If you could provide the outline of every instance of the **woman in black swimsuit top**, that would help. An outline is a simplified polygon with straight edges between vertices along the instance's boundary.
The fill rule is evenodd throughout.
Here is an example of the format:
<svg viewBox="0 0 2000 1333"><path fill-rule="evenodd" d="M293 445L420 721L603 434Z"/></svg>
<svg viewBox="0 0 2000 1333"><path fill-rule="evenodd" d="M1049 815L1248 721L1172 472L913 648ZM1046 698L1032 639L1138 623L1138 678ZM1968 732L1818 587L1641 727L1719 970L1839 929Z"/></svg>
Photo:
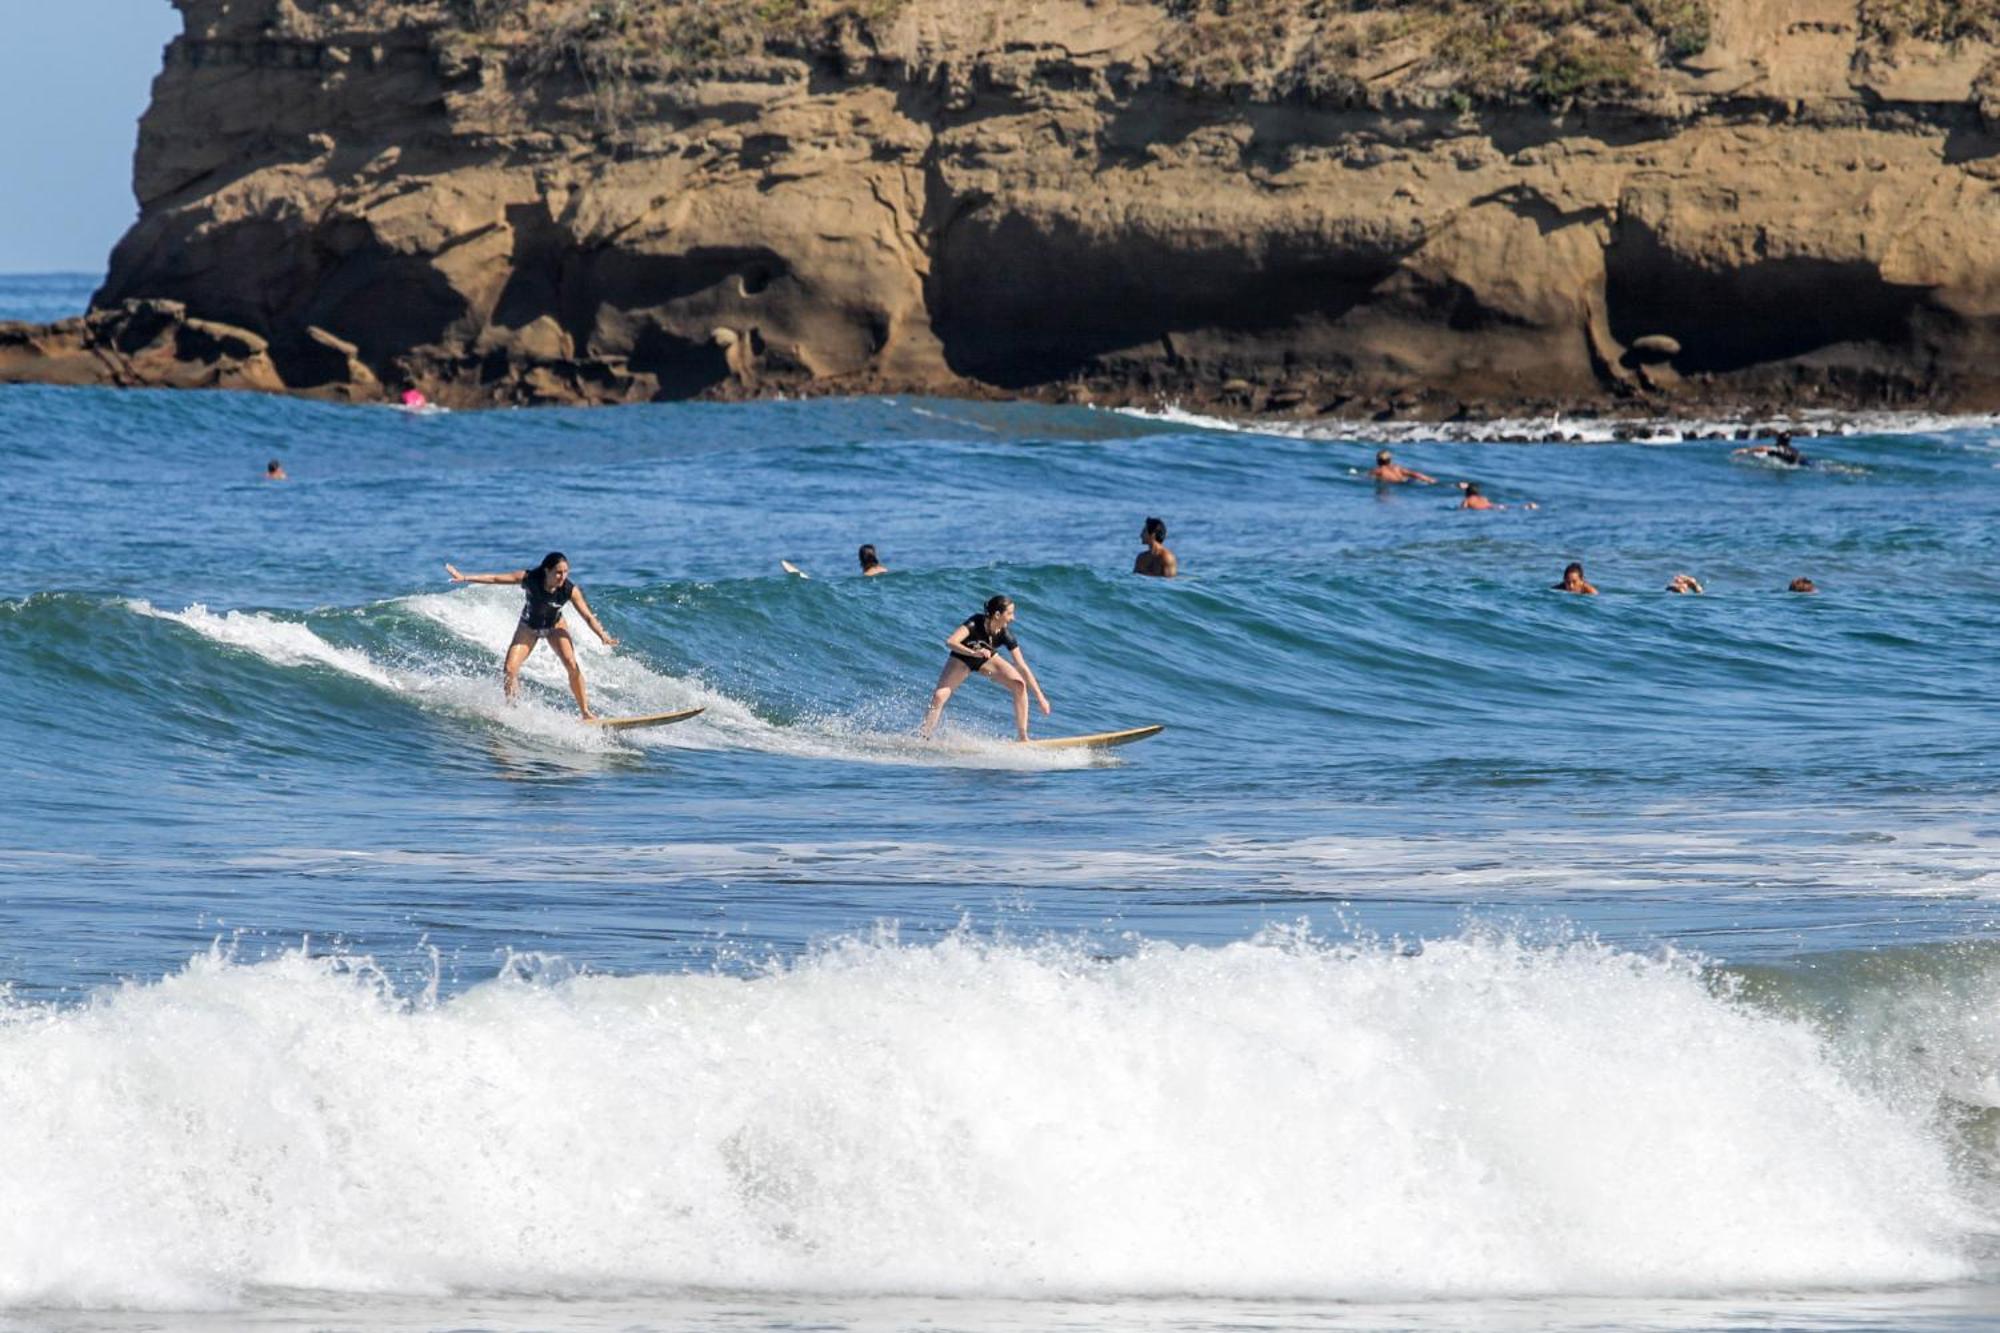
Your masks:
<svg viewBox="0 0 2000 1333"><path fill-rule="evenodd" d="M576 586L565 578L558 587L550 589L543 578L529 577L522 582L526 602L519 622L524 626L543 633L554 628L560 623L563 608L577 591Z"/></svg>
<svg viewBox="0 0 2000 1333"><path fill-rule="evenodd" d="M607 647L615 647L617 640L608 635L589 607L583 591L569 580L569 564L562 552L551 552L535 568L495 574L465 574L449 563L444 566L454 582L522 585L526 602L505 655L503 673L505 696L510 703L518 698L520 669L536 643L546 637L562 662L581 713L587 721L595 718L588 705L586 686L572 638L562 619L564 609L571 604Z"/></svg>
<svg viewBox="0 0 2000 1333"><path fill-rule="evenodd" d="M955 628L945 642L950 655L940 676L920 732L929 739L952 693L972 674L981 674L1010 690L1018 738L1028 740L1028 694L1031 689L1045 717L1052 709L1010 629L1016 613L1013 602L1001 594L989 599L983 609ZM1004 647L1014 658L1011 665L997 655Z"/></svg>
<svg viewBox="0 0 2000 1333"><path fill-rule="evenodd" d="M957 647L951 648L952 655L968 663L975 672L1003 648L1018 653L1019 643L1004 624L996 630L988 613L981 611L966 619L960 627L965 632Z"/></svg>

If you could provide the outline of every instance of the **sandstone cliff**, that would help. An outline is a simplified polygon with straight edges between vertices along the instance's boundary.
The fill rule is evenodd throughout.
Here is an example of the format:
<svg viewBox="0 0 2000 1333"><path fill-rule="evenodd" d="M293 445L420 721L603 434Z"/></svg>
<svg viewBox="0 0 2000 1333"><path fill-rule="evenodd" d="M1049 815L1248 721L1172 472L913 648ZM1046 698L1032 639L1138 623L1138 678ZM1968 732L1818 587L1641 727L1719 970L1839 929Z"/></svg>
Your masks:
<svg viewBox="0 0 2000 1333"><path fill-rule="evenodd" d="M1034 393L1113 402L1165 397L1259 410L1416 415L1727 404L2000 406L2000 48L1981 5L1910 15L1882 0L1735 0L1620 6L1576 0L1521 6L1228 0L889 0L867 9L820 0L709 1L705 29L648 27L665 0L178 0L187 30L168 49L135 154L141 218L117 248L91 317L46 327L0 325L0 380L234 385L372 399L413 384L447 404L590 401L877 389Z"/></svg>

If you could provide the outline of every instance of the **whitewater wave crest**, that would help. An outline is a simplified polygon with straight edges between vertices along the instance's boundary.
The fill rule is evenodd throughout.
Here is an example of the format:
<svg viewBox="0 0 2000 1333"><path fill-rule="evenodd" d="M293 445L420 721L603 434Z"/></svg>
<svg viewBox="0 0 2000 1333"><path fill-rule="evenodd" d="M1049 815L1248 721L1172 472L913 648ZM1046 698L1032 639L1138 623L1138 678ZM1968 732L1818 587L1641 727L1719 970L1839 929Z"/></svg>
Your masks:
<svg viewBox="0 0 2000 1333"><path fill-rule="evenodd" d="M185 1307L239 1300L268 1287L419 1293L471 1289L557 1294L690 1289L1041 1296L1107 1294L1394 1298L1521 1294L1679 1294L1940 1282L1972 1273L1967 1239L1984 1224L1928 1120L1857 1079L1811 1025L1743 1004L1687 960L1639 958L1586 942L1534 949L1506 939L1452 939L1413 955L1277 935L1215 949L1149 944L1109 962L1071 947L854 939L756 975L582 976L522 965L452 998L399 996L366 961L286 955L250 966L207 955L165 980L107 991L78 1009L13 1003L0 1009L0 1305Z"/></svg>

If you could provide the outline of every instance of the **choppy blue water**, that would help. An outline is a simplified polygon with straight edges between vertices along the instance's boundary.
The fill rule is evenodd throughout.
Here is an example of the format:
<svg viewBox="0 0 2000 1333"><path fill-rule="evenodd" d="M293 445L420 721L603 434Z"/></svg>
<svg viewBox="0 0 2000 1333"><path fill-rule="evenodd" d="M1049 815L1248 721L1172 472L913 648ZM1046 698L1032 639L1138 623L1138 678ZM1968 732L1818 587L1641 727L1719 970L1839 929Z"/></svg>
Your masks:
<svg viewBox="0 0 2000 1333"><path fill-rule="evenodd" d="M0 390L0 490L12 575L0 605L1 841L0 1304L26 1326L125 1327L171 1310L243 1326L771 1326L814 1317L840 1327L1975 1325L1992 1314L2000 1057L1993 767L2000 631L2000 431L1984 424L1806 440L1816 466L1789 472L1732 458L1730 444L1396 444L1402 460L1516 506L1455 513L1448 487L1377 489L1364 478L1374 442L1267 436L1081 409L887 399L421 416L242 395ZM538 649L522 706L502 706L496 670L520 594L449 585L441 565L513 570L559 547L620 647L578 638L603 710L708 709L682 726L610 737L574 723L555 662ZM1056 708L1037 735L1166 722L1159 739L1093 756L1014 750L1001 690L970 682L934 744L913 737L949 629L996 590L1018 599L1018 633ZM1185 576L1170 584L1129 574L1144 516L1164 515ZM0 280L0 315L36 315L88 294ZM1587 600L1548 589L1572 558L1604 592ZM1703 598L1661 591L1683 569L1707 583ZM857 577L863 540L894 572Z"/></svg>

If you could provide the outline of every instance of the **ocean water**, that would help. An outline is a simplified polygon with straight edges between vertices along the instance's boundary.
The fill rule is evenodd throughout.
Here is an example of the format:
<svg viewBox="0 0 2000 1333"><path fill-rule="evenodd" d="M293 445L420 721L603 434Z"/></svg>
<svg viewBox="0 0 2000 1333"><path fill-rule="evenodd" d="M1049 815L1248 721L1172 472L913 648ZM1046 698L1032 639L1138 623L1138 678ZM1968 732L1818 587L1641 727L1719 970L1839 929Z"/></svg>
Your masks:
<svg viewBox="0 0 2000 1333"><path fill-rule="evenodd" d="M2000 1317L2000 826L1992 762L2000 672L2000 429L1987 422L1884 421L1805 442L1813 467L1746 463L1724 442L1450 443L1398 435L1399 457L1442 478L1475 478L1509 510L1461 514L1448 487L1375 489L1367 432L1260 434L1180 415L895 399L416 415L242 395L0 389L0 494L12 574L0 596L0 1328L1981 1328ZM620 646L578 645L604 711L708 710L683 725L611 736L576 724L556 663L538 648L518 707L502 705L496 668L520 595L448 583L442 565L513 570L559 547ZM1018 600L1018 634L1055 707L1038 736L1165 722L1157 739L1098 754L1013 748L1003 691L969 682L934 743L913 736L951 628L997 590ZM0 319L80 309L89 279L0 279ZM1166 583L1129 574L1145 516L1165 516L1185 577ZM1587 600L1548 589L1573 558L1604 591ZM1708 584L1702 598L1661 591L1680 569ZM863 540L894 572L857 577Z"/></svg>

